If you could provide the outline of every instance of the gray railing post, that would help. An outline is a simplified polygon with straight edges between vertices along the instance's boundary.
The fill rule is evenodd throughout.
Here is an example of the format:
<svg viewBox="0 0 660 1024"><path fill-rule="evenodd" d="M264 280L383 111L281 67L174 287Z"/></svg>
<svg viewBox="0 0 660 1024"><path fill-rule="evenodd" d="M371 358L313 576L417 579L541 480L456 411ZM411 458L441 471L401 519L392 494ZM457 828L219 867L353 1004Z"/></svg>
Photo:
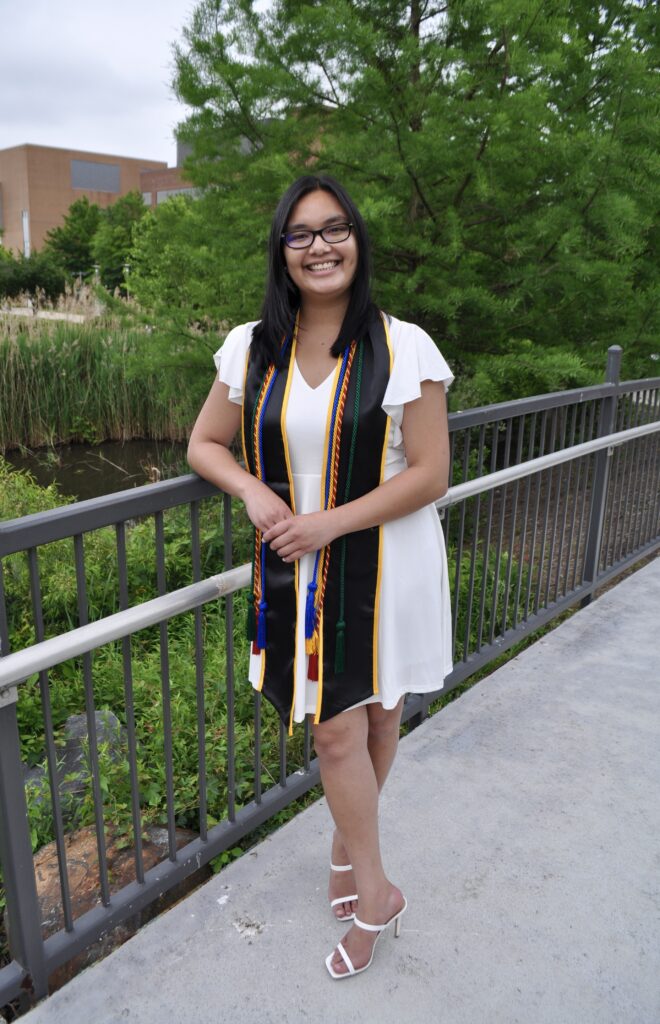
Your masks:
<svg viewBox="0 0 660 1024"><path fill-rule="evenodd" d="M10 953L12 957L26 972L24 987L28 996L33 1001L48 995L48 981L41 928L41 917L35 880L16 712L16 686L0 692L0 858L5 889Z"/></svg>
<svg viewBox="0 0 660 1024"><path fill-rule="evenodd" d="M590 515L585 554L583 580L588 583L593 583L597 579L601 551L608 485L612 454L611 449L604 449L596 453L592 489L592 495ZM614 432L616 417L618 391L616 386L610 395L602 399L597 432L596 436L601 437ZM606 383L619 385L622 348L616 344L608 348L606 375ZM581 608L591 603L593 591L581 601Z"/></svg>

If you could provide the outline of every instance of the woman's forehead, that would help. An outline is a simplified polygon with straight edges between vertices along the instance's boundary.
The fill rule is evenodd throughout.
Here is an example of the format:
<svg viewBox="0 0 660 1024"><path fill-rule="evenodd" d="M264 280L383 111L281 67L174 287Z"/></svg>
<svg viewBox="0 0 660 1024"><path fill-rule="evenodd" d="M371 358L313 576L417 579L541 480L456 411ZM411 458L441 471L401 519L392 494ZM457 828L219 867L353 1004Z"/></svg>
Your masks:
<svg viewBox="0 0 660 1024"><path fill-rule="evenodd" d="M292 209L288 221L288 226L321 226L334 220L347 218L346 212L333 194L321 189L318 189L308 193L297 202Z"/></svg>

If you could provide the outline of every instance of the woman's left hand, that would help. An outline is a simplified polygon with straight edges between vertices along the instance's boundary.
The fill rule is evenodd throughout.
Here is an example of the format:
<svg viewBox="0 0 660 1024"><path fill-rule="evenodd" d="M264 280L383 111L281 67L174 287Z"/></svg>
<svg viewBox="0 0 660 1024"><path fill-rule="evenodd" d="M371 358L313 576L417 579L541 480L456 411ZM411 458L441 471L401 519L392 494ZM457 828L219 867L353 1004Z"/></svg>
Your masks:
<svg viewBox="0 0 660 1024"><path fill-rule="evenodd" d="M272 550L287 562L301 558L305 554L316 551L332 542L337 535L334 527L332 514L326 510L318 512L298 515L282 520L263 534L263 540L270 544Z"/></svg>

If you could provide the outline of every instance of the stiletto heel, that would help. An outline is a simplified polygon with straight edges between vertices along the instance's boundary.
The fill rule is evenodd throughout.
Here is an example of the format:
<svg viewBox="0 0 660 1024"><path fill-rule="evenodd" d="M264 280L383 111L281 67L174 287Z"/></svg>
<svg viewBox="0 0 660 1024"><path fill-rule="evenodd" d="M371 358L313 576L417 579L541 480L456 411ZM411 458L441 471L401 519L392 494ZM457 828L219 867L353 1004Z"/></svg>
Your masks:
<svg viewBox="0 0 660 1024"><path fill-rule="evenodd" d="M399 936L402 917L407 908L407 902L404 896L404 906L383 925L372 925L361 921L355 916L353 922L355 926L367 931L377 932L369 961L363 967L355 968L342 943L337 944L337 948L347 968L346 972L338 973L333 969L332 964L333 953L329 954L325 961L328 971L333 979L338 980L353 976L366 970L370 967L373 960L376 945L382 933L394 922L395 928L395 937Z"/></svg>
<svg viewBox="0 0 660 1024"><path fill-rule="evenodd" d="M356 902L358 899L358 893L352 895L336 898L330 901L330 907L336 920L343 922L346 921L352 921L355 917L354 913L340 917L334 914L334 907L347 902ZM343 865L336 865L331 862L330 867L331 871L338 872L345 872L353 870L351 864Z"/></svg>

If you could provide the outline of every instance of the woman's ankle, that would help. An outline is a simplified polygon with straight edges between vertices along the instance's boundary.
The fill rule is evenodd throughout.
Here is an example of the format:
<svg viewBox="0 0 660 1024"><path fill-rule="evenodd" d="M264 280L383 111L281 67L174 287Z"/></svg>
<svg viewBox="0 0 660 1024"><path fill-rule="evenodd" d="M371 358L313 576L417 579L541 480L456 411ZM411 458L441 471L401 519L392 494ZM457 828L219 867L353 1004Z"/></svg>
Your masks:
<svg viewBox="0 0 660 1024"><path fill-rule="evenodd" d="M347 852L340 833L336 827L333 833L331 856L331 863L341 866L351 863Z"/></svg>
<svg viewBox="0 0 660 1024"><path fill-rule="evenodd" d="M363 886L360 892L360 917L370 923L380 923L380 918L387 920L392 914L396 913L403 901L403 896L400 889L386 879L375 885L369 885L365 891Z"/></svg>

